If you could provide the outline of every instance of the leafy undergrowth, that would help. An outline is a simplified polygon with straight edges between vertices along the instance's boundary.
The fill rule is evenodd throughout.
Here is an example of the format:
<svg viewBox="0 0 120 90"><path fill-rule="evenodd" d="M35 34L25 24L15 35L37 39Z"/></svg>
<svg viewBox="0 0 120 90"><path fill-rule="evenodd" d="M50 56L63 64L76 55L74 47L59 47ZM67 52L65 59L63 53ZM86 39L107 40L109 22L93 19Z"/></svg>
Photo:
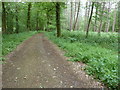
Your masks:
<svg viewBox="0 0 120 90"><path fill-rule="evenodd" d="M101 37L100 35L99 37L98 34L94 32L90 32L90 34L88 38L86 40L85 35L85 33L84 32L80 32L76 31L72 32L67 31L63 31L62 34L63 35L59 38L56 38L55 33L56 32L45 32L45 35L60 47L66 51L66 56L71 57L70 61L81 61L87 64L85 71L90 75L96 76L94 77L96 78L103 82L106 86L110 88L114 88L114 89L118 87L118 74L117 76L118 68L118 52L117 47L118 49L118 37L117 33L112 34L110 33L102 33Z"/></svg>
<svg viewBox="0 0 120 90"><path fill-rule="evenodd" d="M17 45L18 45L22 42L27 39L31 36L37 33L35 31L31 31L29 32L24 32L17 34L3 34L2 37L2 56L8 55L7 54L15 49Z"/></svg>

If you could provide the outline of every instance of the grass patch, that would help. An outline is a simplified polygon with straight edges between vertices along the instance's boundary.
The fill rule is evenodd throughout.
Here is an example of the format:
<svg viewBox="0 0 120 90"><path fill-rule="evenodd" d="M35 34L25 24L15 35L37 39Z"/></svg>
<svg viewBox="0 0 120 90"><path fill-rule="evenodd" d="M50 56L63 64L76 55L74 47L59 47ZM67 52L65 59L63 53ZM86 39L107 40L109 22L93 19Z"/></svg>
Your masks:
<svg viewBox="0 0 120 90"><path fill-rule="evenodd" d="M28 32L24 32L17 34L3 34L2 37L2 56L5 56L6 55L15 49L17 45L18 45L22 42L27 39L31 36L37 33L38 32L32 31Z"/></svg>
<svg viewBox="0 0 120 90"><path fill-rule="evenodd" d="M66 52L65 56L70 57L71 57L70 61L81 61L87 64L86 71L89 75L94 75L95 77L103 82L109 87L112 88L117 88L118 86L118 74L117 76L118 70L118 34L116 33L102 33L101 36L98 36L98 34L94 32L90 32L90 34L88 38L86 40L85 35L85 33L83 32L76 31L74 32L64 31L63 30L62 35L60 38L56 38L55 33L57 32L45 32L45 35L60 47L66 51Z"/></svg>

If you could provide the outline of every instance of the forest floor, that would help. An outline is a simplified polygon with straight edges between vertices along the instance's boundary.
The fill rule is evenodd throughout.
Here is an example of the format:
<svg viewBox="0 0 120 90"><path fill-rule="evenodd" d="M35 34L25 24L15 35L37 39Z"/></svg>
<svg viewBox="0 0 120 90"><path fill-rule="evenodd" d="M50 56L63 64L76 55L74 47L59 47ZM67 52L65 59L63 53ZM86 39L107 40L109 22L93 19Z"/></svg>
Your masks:
<svg viewBox="0 0 120 90"><path fill-rule="evenodd" d="M50 41L42 34L37 34L26 40L21 44L11 53L6 56L7 59L3 65L3 69L2 80L3 88L99 88L104 87L103 85L92 77L87 75L84 70L83 71L85 65L83 63L73 62L67 61L67 57L64 56L64 52L60 50L57 46Z"/></svg>

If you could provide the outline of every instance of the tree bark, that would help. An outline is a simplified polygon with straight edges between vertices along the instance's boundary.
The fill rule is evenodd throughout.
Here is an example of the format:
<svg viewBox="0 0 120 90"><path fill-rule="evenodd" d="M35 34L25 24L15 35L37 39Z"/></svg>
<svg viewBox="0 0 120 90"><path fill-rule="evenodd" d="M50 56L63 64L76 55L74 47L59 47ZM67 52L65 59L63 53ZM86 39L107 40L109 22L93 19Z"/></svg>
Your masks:
<svg viewBox="0 0 120 90"><path fill-rule="evenodd" d="M73 3L71 1L71 13L70 24L70 31L72 31L72 27L73 17L73 13L72 15L73 9L72 11L73 7L72 3L73 5Z"/></svg>
<svg viewBox="0 0 120 90"><path fill-rule="evenodd" d="M31 6L32 6L30 2L29 2L28 6L28 10L27 19L27 29L30 30L31 30L30 22L30 18Z"/></svg>
<svg viewBox="0 0 120 90"><path fill-rule="evenodd" d="M88 7L87 18L88 16L87 20L88 22L90 15L90 8L91 4L90 0L88 4Z"/></svg>
<svg viewBox="0 0 120 90"><path fill-rule="evenodd" d="M92 2L92 4L90 16L88 23L87 29L86 32L86 39L88 36L90 24L92 17L94 5L94 2Z"/></svg>
<svg viewBox="0 0 120 90"><path fill-rule="evenodd" d="M19 27L18 14L18 8L16 4L16 33L19 33Z"/></svg>
<svg viewBox="0 0 120 90"><path fill-rule="evenodd" d="M87 11L86 22L85 31L87 31L88 21L89 21L90 11L91 2L88 2L88 7L87 5L88 9Z"/></svg>
<svg viewBox="0 0 120 90"><path fill-rule="evenodd" d="M116 13L116 8L115 6L114 14L114 18L112 28L112 32L116 31L115 30L116 19L116 15L117 11Z"/></svg>
<svg viewBox="0 0 120 90"><path fill-rule="evenodd" d="M6 3L2 2L2 32L5 33L6 31L6 11L5 4Z"/></svg>
<svg viewBox="0 0 120 90"><path fill-rule="evenodd" d="M56 2L56 23L57 33L57 37L60 37L61 35L60 20L60 3L58 2Z"/></svg>
<svg viewBox="0 0 120 90"><path fill-rule="evenodd" d="M84 31L86 31L87 19L88 21L87 17L88 19L87 15L88 9L88 2L86 2L86 8L85 12L85 16L84 20L85 18L84 27Z"/></svg>
<svg viewBox="0 0 120 90"><path fill-rule="evenodd" d="M120 33L120 0L118 3L118 29L119 31L118 32Z"/></svg>
<svg viewBox="0 0 120 90"><path fill-rule="evenodd" d="M106 31L107 33L109 31L110 23L110 18L109 20L110 16L110 9L111 5L109 1L108 13L108 21Z"/></svg>
<svg viewBox="0 0 120 90"><path fill-rule="evenodd" d="M76 14L76 3L75 1L75 7L74 16L74 20L75 22Z"/></svg>
<svg viewBox="0 0 120 90"><path fill-rule="evenodd" d="M80 0L78 4L78 9L76 18L73 28L74 31L76 28L76 26L78 19L80 7Z"/></svg>
<svg viewBox="0 0 120 90"><path fill-rule="evenodd" d="M97 21L98 9L98 2L96 2L96 8L95 17L95 21L94 25L95 23L94 28L94 32L98 31L97 30Z"/></svg>
<svg viewBox="0 0 120 90"><path fill-rule="evenodd" d="M99 36L100 35L103 24L103 15L105 7L105 2L103 2L103 6L101 10L102 10L101 15L100 19L101 17L100 24L98 32Z"/></svg>

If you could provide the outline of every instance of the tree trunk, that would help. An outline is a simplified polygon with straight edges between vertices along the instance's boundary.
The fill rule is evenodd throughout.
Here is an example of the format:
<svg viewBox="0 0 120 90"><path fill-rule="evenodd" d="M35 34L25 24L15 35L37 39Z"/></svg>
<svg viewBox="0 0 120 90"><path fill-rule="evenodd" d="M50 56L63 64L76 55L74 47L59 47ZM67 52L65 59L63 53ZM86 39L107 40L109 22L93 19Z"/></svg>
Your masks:
<svg viewBox="0 0 120 90"><path fill-rule="evenodd" d="M108 21L106 31L107 33L109 31L110 23L110 18L109 20L110 16L110 9L111 5L109 1L108 13Z"/></svg>
<svg viewBox="0 0 120 90"><path fill-rule="evenodd" d="M86 8L85 12L85 16L84 20L85 18L84 27L84 31L86 31L87 19L88 21L87 17L88 19L87 15L88 9L87 10L88 6L88 2L86 2Z"/></svg>
<svg viewBox="0 0 120 90"><path fill-rule="evenodd" d="M118 3L118 19L117 17L118 21L118 31L119 29L118 34L118 43L120 43L120 39L119 41L120 35L119 36L120 32L120 0ZM119 71L120 67L120 62L119 64L118 67L119 65L118 70L118 76L120 76L120 69ZM120 50L118 50L118 55L120 55ZM120 81L118 84L118 89L120 86ZM118 49L120 49L120 45L118 45Z"/></svg>
<svg viewBox="0 0 120 90"><path fill-rule="evenodd" d="M98 2L95 4L97 4L96 7L95 18L95 22L94 25L95 23L94 28L94 32L98 31L97 30L97 21L98 9Z"/></svg>
<svg viewBox="0 0 120 90"><path fill-rule="evenodd" d="M78 9L76 18L73 28L74 31L76 28L76 26L78 19L80 7L80 1L78 4Z"/></svg>
<svg viewBox="0 0 120 90"><path fill-rule="evenodd" d="M120 33L120 0L118 3L118 29L119 31L118 32Z"/></svg>
<svg viewBox="0 0 120 90"><path fill-rule="evenodd" d="M6 3L2 2L2 32L5 33L6 31L6 11L5 4Z"/></svg>
<svg viewBox="0 0 120 90"><path fill-rule="evenodd" d="M16 4L16 33L19 33L19 27L18 14L18 8Z"/></svg>
<svg viewBox="0 0 120 90"><path fill-rule="evenodd" d="M46 27L45 31L49 31L49 14L47 10L46 14L47 20L47 29Z"/></svg>
<svg viewBox="0 0 120 90"><path fill-rule="evenodd" d="M116 31L115 30L116 18L116 8L115 6L114 14L114 18L112 28L112 32Z"/></svg>
<svg viewBox="0 0 120 90"><path fill-rule="evenodd" d="M105 7L105 2L103 2L103 6L101 10L102 10L101 15L100 24L98 32L99 36L100 35L103 24L103 20L102 22L103 18L103 15Z"/></svg>
<svg viewBox="0 0 120 90"><path fill-rule="evenodd" d="M90 10L91 2L88 3L89 8L88 6L87 18L88 16L87 20L88 22L90 15Z"/></svg>
<svg viewBox="0 0 120 90"><path fill-rule="evenodd" d="M27 19L27 29L30 30L31 30L30 22L30 18L31 6L32 6L30 2L29 2L28 6L28 10Z"/></svg>
<svg viewBox="0 0 120 90"><path fill-rule="evenodd" d="M57 37L60 37L61 35L60 20L60 2L56 2L56 23L57 33Z"/></svg>
<svg viewBox="0 0 120 90"><path fill-rule="evenodd" d="M90 14L90 8L91 2L88 2L88 7L86 19L85 31L87 31L88 22Z"/></svg>
<svg viewBox="0 0 120 90"><path fill-rule="evenodd" d="M75 7L74 16L74 20L75 22L76 14L76 3L75 1Z"/></svg>
<svg viewBox="0 0 120 90"><path fill-rule="evenodd" d="M88 36L90 24L92 17L94 5L94 2L92 2L92 5L90 17L89 19L87 28L86 33L86 39Z"/></svg>
<svg viewBox="0 0 120 90"><path fill-rule="evenodd" d="M71 1L71 13L70 24L70 31L72 31L72 26L73 16L72 12L74 11L72 10L73 6L72 4L73 4Z"/></svg>

